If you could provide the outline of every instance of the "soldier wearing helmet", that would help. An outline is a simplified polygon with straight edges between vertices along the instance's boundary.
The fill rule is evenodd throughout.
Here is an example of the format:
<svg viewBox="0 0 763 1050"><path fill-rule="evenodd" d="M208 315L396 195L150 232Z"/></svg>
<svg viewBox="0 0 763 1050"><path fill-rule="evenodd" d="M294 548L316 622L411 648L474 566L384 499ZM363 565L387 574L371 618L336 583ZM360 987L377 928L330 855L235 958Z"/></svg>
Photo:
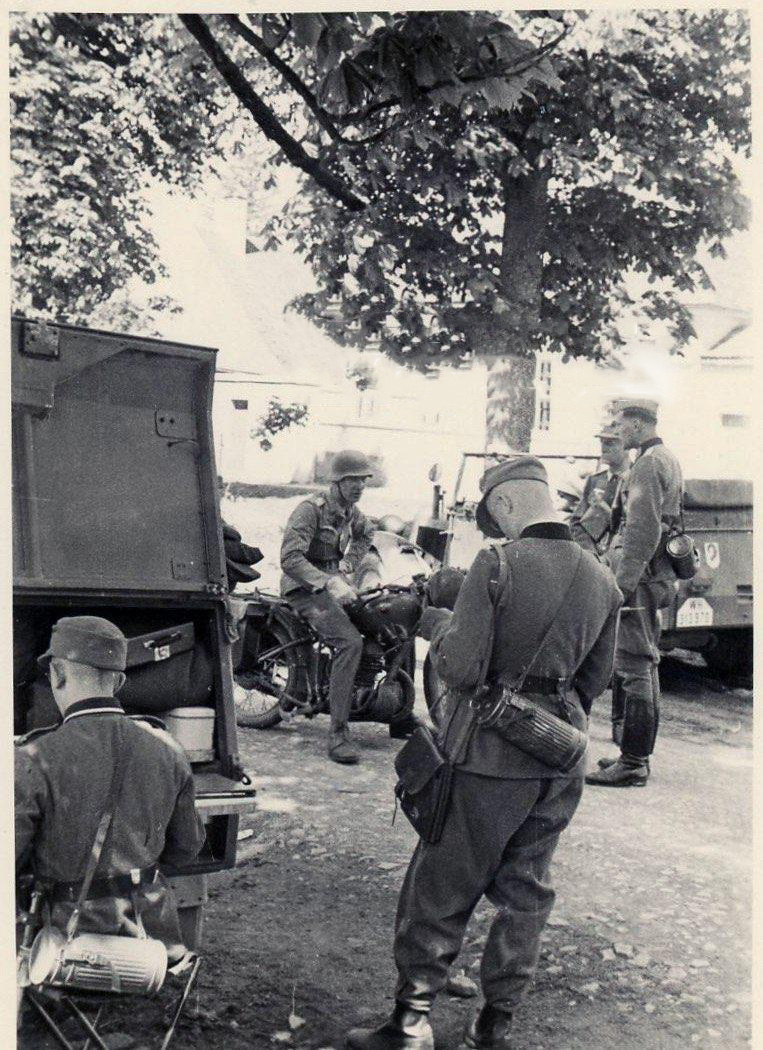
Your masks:
<svg viewBox="0 0 763 1050"><path fill-rule="evenodd" d="M355 764L359 757L347 734L354 682L363 646L362 638L343 607L357 599L357 592L347 581L369 549L374 527L356 507L367 482L374 472L370 459L361 452L347 450L335 454L329 473L330 486L327 492L310 496L294 509L285 527L280 556L282 571L281 593L310 623L324 641L333 648L333 657L329 688L329 701L331 724L328 751L331 760L344 764Z"/></svg>

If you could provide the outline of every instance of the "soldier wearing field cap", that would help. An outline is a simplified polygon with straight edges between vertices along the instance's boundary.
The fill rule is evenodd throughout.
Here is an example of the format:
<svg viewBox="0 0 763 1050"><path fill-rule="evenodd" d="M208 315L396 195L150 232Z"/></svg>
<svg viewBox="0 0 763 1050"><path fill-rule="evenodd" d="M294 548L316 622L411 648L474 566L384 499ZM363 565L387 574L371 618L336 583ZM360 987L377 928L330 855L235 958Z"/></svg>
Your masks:
<svg viewBox="0 0 763 1050"><path fill-rule="evenodd" d="M195 809L193 774L183 752L167 733L127 716L115 695L125 680L127 638L108 620L95 616L62 617L53 627L49 648L37 661L48 676L63 721L59 725L32 732L18 739L15 751L15 829L17 874L31 870L49 905L53 925L64 930L74 909L116 767L123 773L111 823L80 918L80 932L138 935L140 927L166 944L171 964L185 956L174 899L157 865L188 863L196 857L205 839L204 826Z"/></svg>
<svg viewBox="0 0 763 1050"><path fill-rule="evenodd" d="M574 539L584 548L599 556L605 552L610 542L611 514L619 486L629 467L628 453L625 449L617 428L612 424L608 424L596 435L601 445L601 460L605 467L586 477L582 495L570 518L570 528Z"/></svg>
<svg viewBox="0 0 763 1050"><path fill-rule="evenodd" d="M654 749L659 719L659 610L669 605L675 593L676 577L664 548L670 531L679 522L683 481L679 461L656 434L658 403L647 399L629 399L616 402L616 426L626 449L637 449L637 457L621 486L612 517L613 539L608 557L624 599L617 635L612 713L613 738L622 751L616 759L601 759L598 770L588 775L587 783L613 787L644 786L650 774L649 759Z"/></svg>
<svg viewBox="0 0 763 1050"><path fill-rule="evenodd" d="M471 725L470 699L477 694L481 679L497 697L501 680L516 681L536 656L522 693L582 730L594 699L607 687L612 668L616 622L621 596L608 569L572 541L568 526L558 520L551 500L545 468L537 458L523 454L488 469L483 476L476 520L484 535L504 541L505 570L496 544L479 552L459 590L453 611L429 607L420 631L429 638L437 676L448 686L439 743L446 750L458 739L466 742L455 758L451 797L439 842L418 842L399 897L394 943L398 979L392 1016L377 1030L353 1029L346 1042L355 1050L429 1050L434 1044L428 1013L459 951L469 918L484 894L497 909L480 964L485 1003L465 1034L466 1045L481 1050L509 1050L512 1016L531 980L538 960L540 937L554 901L548 869L558 838L573 816L583 790L583 757L569 773L554 769L521 750L494 729Z"/></svg>
<svg viewBox="0 0 763 1050"><path fill-rule="evenodd" d="M329 472L330 486L327 492L310 496L296 507L288 519L283 536L280 557L282 572L281 593L312 625L319 635L333 650L329 687L330 727L328 754L333 761L343 764L356 764L359 756L349 737L348 726L354 683L363 647L362 636L344 608L357 599L357 592L349 581L371 546L374 525L356 508L368 480L374 472L370 459L361 452L347 450L334 455Z"/></svg>

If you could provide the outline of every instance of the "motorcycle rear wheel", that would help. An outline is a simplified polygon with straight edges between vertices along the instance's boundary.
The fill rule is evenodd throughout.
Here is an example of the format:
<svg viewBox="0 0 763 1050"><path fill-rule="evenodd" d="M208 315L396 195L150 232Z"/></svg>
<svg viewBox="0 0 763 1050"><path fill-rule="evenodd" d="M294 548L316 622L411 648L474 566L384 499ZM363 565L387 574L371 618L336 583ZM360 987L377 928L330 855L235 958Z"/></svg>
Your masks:
<svg viewBox="0 0 763 1050"><path fill-rule="evenodd" d="M234 673L234 703L237 725L246 728L269 729L281 722L283 713L291 706L283 695L301 696L303 692L305 672L297 663L294 649L279 653L265 662L237 669ZM259 648L262 653L291 641L289 634L281 625L274 623L267 629L262 631Z"/></svg>

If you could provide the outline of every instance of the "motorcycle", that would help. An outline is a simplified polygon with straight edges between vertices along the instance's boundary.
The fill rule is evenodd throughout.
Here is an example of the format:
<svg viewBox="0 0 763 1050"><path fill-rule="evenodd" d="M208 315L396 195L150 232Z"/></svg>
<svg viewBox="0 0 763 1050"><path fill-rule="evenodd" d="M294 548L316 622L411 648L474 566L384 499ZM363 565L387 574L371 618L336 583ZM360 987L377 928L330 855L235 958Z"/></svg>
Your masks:
<svg viewBox="0 0 763 1050"><path fill-rule="evenodd" d="M234 699L237 721L240 726L268 729L299 714L309 718L329 711L328 692L332 652L306 620L283 599L271 594L258 592L247 600L245 613L239 629L239 640L233 646L234 674ZM421 576L406 584L386 584L368 590L344 609L363 635L363 649L355 680L350 721L374 721L388 724L393 737L409 731L414 701L415 639L424 601L425 579Z"/></svg>

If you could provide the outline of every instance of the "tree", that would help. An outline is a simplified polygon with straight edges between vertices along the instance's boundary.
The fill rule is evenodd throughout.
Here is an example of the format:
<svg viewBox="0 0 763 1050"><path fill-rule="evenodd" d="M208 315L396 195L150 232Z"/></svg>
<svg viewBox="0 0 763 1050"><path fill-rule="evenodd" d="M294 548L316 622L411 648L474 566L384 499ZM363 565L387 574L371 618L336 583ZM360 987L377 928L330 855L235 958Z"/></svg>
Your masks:
<svg viewBox="0 0 763 1050"><path fill-rule="evenodd" d="M638 306L647 318L668 321L678 347L693 337L692 319L676 294L710 282L696 256L702 243L721 254L726 236L747 223L747 211L731 161L734 151L749 151L749 25L743 11L634 11L621 14L526 12L509 15L499 24L517 33L530 65L519 77L481 81L476 92L461 68L441 87L453 39L474 41L473 15L455 13L451 38L440 36L447 15L400 15L386 28L403 42L399 66L420 76L408 99L385 105L387 86L355 89L348 70L370 70L367 38L346 53L320 90L334 101L343 123L365 103L364 122L373 128L362 148L339 141L315 121L313 143L325 167L343 173L366 206L358 212L311 185L267 231L268 245L283 236L296 243L313 265L321 290L300 299L300 310L340 332L349 343L373 339L392 357L424 367L474 354L499 355L499 368L491 378L488 432L526 449L532 424L532 353L543 348L601 360L623 342L617 323L621 310ZM629 299L625 280L634 270L655 282L637 305ZM318 48L331 23L301 47L319 70ZM480 29L488 40L498 24L487 17ZM503 45L511 54L515 39L506 35ZM554 34L563 19L567 32Z"/></svg>
<svg viewBox="0 0 763 1050"><path fill-rule="evenodd" d="M676 295L708 280L695 255L703 242L722 253L724 237L747 221L730 156L749 147L749 25L743 11L633 11L624 13L572 11L387 13L180 17L210 66L158 18L175 64L159 86L149 82L158 72L140 72L168 106L172 90L186 103L193 84L204 98L185 117L192 140L211 100L237 99L262 133L278 146L271 164L290 163L306 175L302 191L263 234L264 247L288 239L309 260L320 290L301 299L298 308L346 342L363 345L370 339L398 360L423 368L480 354L498 355L502 366L493 372L492 428L516 447L526 447L533 413L526 395L535 350L550 348L575 356L602 358L621 342L616 320L629 303L624 281L633 270L656 282L638 304L647 317L668 320L680 345L692 336L691 320ZM70 16L65 45L92 63L78 35L81 25L110 39L114 16ZM221 127L199 144L193 159L222 148ZM182 172L166 170L164 177L192 179L195 170L186 155ZM115 38L123 42L133 30L124 17L116 19ZM136 52L150 65L153 53L141 43Z"/></svg>
<svg viewBox="0 0 763 1050"><path fill-rule="evenodd" d="M168 306L165 299L148 300L140 312L124 298L124 286L134 276L150 284L164 271L144 222L149 211L143 191L153 179L191 190L197 184L212 154L224 147L237 110L196 49L187 45L172 19L133 15L110 18L94 15L14 15L11 24L12 271L15 309L51 319L74 322L120 322L151 326L150 315Z"/></svg>

